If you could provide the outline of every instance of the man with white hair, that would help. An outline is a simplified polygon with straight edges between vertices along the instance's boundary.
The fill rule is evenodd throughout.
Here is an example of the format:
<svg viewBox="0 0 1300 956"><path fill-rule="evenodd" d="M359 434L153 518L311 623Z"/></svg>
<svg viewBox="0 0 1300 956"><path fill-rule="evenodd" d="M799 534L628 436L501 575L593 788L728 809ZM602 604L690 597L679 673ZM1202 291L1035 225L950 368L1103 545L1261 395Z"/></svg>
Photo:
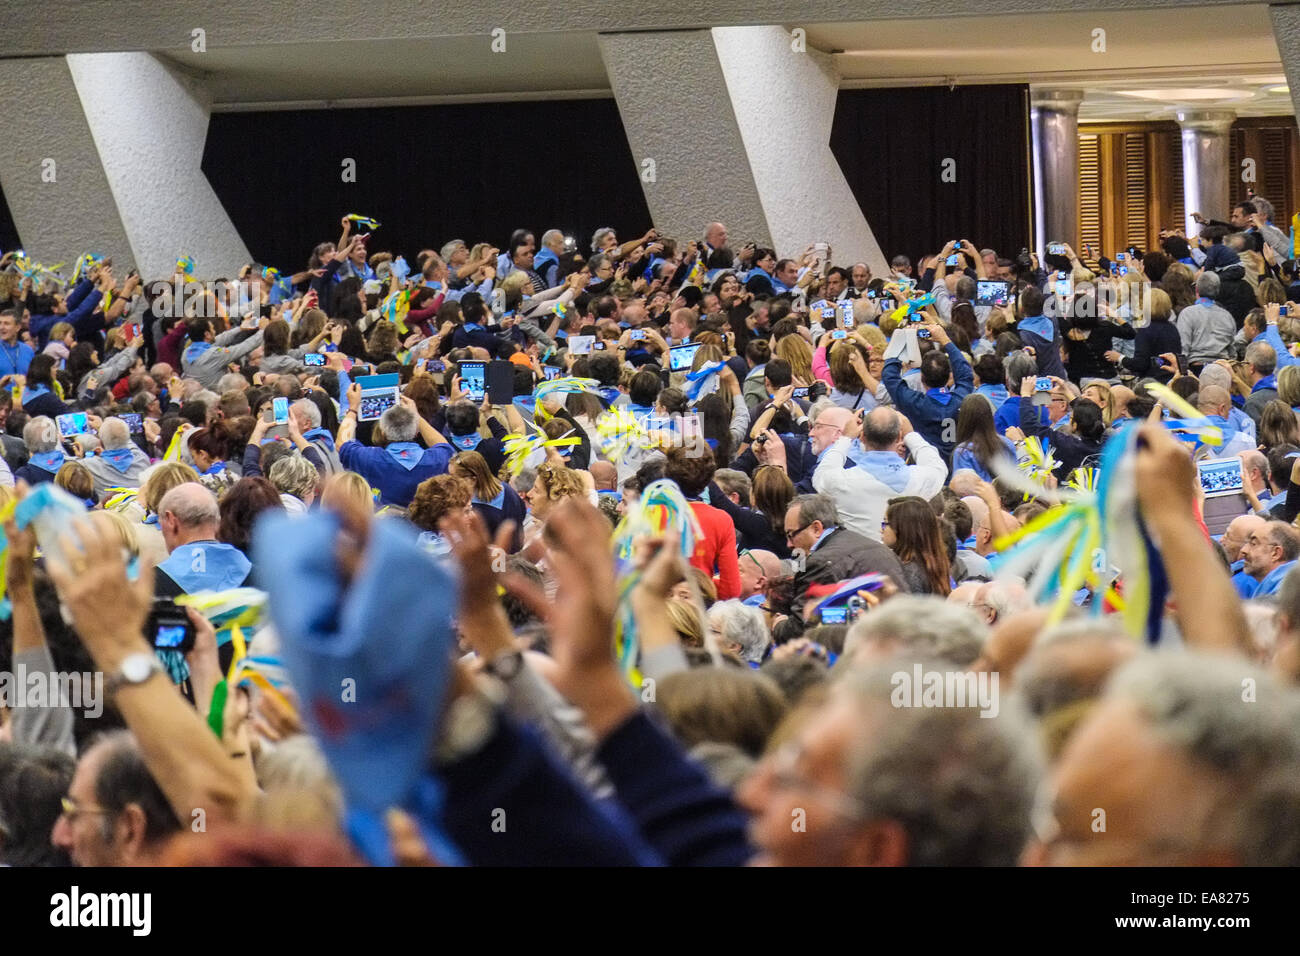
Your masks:
<svg viewBox="0 0 1300 956"><path fill-rule="evenodd" d="M1027 861L1067 866L1300 866L1300 840L1296 837L1295 816L1300 803L1300 699L1242 658L1187 652L1141 655L1120 669L1108 683L1105 695L1068 740L1035 817L1037 844L1027 855ZM1245 685L1254 690L1248 702L1242 703ZM1098 807L1105 811L1105 826L1098 826Z"/></svg>
<svg viewBox="0 0 1300 956"><path fill-rule="evenodd" d="M92 475L96 499L108 488L139 488L142 474L150 465L150 458L135 445L125 422L115 416L103 419L97 434L102 448L100 454L84 458L82 463Z"/></svg>
<svg viewBox="0 0 1300 956"><path fill-rule="evenodd" d="M722 652L733 654L755 669L761 665L770 642L770 636L762 612L737 600L733 599L715 603L707 612L709 630Z"/></svg>
<svg viewBox="0 0 1300 956"><path fill-rule="evenodd" d="M882 540L882 524L888 500L898 496L918 496L928 500L939 493L947 477L947 468L937 449L912 428L907 418L893 409L879 407L869 411L861 422L852 415L844 424L841 437L826 449L813 475L813 485L816 491L833 497L842 524L850 530L876 541ZM916 464L908 466L902 456L905 450L910 452ZM852 458L857 467L845 469L845 458Z"/></svg>
<svg viewBox="0 0 1300 956"><path fill-rule="evenodd" d="M344 470L337 452L333 435L322 427L322 418L319 406L309 398L303 398L290 405L290 416L305 445L299 448L305 458L313 464L321 475L326 476Z"/></svg>
<svg viewBox="0 0 1300 956"><path fill-rule="evenodd" d="M65 460L66 456L60 444L58 429L53 419L46 416L38 416L29 420L23 428L23 439L30 456L27 464L14 471L14 480L24 480L30 485L53 481Z"/></svg>
<svg viewBox="0 0 1300 956"><path fill-rule="evenodd" d="M1215 272L1203 272L1196 281L1197 298L1195 303L1183 309L1176 319L1184 353L1193 372L1199 372L1202 366L1231 356L1237 328L1233 315L1215 301L1220 293L1220 278Z"/></svg>
<svg viewBox="0 0 1300 956"><path fill-rule="evenodd" d="M845 636L843 663L853 667L873 665L896 654L939 659L964 669L978 659L988 635L988 629L981 617L968 607L946 602L943 598L927 595L897 595L857 619Z"/></svg>
<svg viewBox="0 0 1300 956"><path fill-rule="evenodd" d="M565 239L563 233L557 229L549 229L541 235L541 249L536 253L533 263L533 269L543 280L544 288L549 289L556 287L559 283L557 276L560 262L559 257L564 253Z"/></svg>
<svg viewBox="0 0 1300 956"><path fill-rule="evenodd" d="M220 522L220 513L215 495L201 484L190 482L176 486L164 495L158 507L159 526L169 553L169 558L157 567L155 591L158 596L173 598L182 593L193 593L204 590L224 590L245 585L252 565L243 553L230 545L218 542L216 538Z"/></svg>
<svg viewBox="0 0 1300 956"><path fill-rule="evenodd" d="M1233 388L1233 377L1230 369L1224 365L1216 362L1205 366L1198 377L1200 389L1210 384L1221 387L1231 395ZM1229 408L1228 420L1235 430L1246 435L1252 442L1256 441L1256 424L1245 411L1233 405Z"/></svg>
<svg viewBox="0 0 1300 956"><path fill-rule="evenodd" d="M404 508L409 506L417 488L424 480L446 472L454 449L441 434L422 418L412 400L403 396L400 404L388 408L378 421L387 443L384 447L367 447L354 439L362 389L354 382L348 390L349 408L338 431L338 448L340 461L346 469L360 474L381 493L381 504ZM425 441L426 448L415 442L417 435Z"/></svg>

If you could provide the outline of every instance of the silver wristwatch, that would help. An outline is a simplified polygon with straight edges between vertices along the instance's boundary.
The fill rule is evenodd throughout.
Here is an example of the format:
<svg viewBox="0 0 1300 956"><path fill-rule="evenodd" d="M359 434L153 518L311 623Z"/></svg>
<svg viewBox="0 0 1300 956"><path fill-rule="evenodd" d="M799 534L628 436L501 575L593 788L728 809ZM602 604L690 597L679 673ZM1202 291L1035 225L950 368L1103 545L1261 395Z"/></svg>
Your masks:
<svg viewBox="0 0 1300 956"><path fill-rule="evenodd" d="M107 678L105 688L106 695L111 699L114 694L125 686L143 684L155 674L164 672L164 668L154 652L142 652L131 653L122 662L119 671Z"/></svg>

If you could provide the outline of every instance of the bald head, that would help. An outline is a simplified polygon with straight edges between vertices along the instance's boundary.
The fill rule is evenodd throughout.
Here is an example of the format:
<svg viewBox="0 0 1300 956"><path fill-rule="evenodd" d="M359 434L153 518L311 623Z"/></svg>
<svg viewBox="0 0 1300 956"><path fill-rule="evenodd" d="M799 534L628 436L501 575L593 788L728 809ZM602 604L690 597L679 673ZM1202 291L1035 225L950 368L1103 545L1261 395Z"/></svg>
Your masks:
<svg viewBox="0 0 1300 956"><path fill-rule="evenodd" d="M745 551L739 562L741 586L741 598L745 599L757 594L763 593L771 582L783 576L782 562L774 553L765 550L755 549Z"/></svg>
<svg viewBox="0 0 1300 956"><path fill-rule="evenodd" d="M1254 514L1238 516L1230 522L1220 541L1226 553L1229 562L1234 563L1241 558L1241 549L1254 533L1262 528L1266 523L1266 519Z"/></svg>
<svg viewBox="0 0 1300 956"><path fill-rule="evenodd" d="M1116 406L1126 417L1128 404L1132 399L1136 397L1136 393L1125 386L1119 385L1111 387L1111 394L1113 399L1116 403Z"/></svg>
<svg viewBox="0 0 1300 956"><path fill-rule="evenodd" d="M832 405L825 408L816 416L815 426L811 432L811 443L813 452L818 455L842 436L845 428L853 417L853 413L846 409Z"/></svg>
<svg viewBox="0 0 1300 956"><path fill-rule="evenodd" d="M864 447L870 450L892 450L896 448L901 432L898 412L882 406L871 410L864 419L861 441Z"/></svg>
<svg viewBox="0 0 1300 956"><path fill-rule="evenodd" d="M1231 372L1222 366L1212 363L1206 365L1198 375L1199 384L1201 389L1211 385L1217 386L1225 390L1230 390L1232 381Z"/></svg>
<svg viewBox="0 0 1300 956"><path fill-rule="evenodd" d="M1217 415L1225 418L1231 409L1231 396L1227 390L1217 385L1207 384L1200 387L1197 405L1201 412L1211 415Z"/></svg>
<svg viewBox="0 0 1300 956"><path fill-rule="evenodd" d="M597 490L616 490L617 484L617 467L608 462L601 460L597 460L590 463L588 470L594 481Z"/></svg>

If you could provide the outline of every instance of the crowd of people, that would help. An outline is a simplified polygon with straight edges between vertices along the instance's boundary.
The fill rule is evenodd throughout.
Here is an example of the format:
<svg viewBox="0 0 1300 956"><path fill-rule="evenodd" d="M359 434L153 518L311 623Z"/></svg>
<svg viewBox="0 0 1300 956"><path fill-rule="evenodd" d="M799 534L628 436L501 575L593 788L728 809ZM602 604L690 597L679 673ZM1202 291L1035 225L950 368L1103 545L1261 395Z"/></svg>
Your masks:
<svg viewBox="0 0 1300 956"><path fill-rule="evenodd" d="M586 250L559 231L516 230L503 247L452 239L407 260L371 221L353 215L293 273L254 262L234 276L208 276L187 256L156 282L87 254L69 282L13 252L0 258L0 518L5 517L0 699L0 863L21 865L457 863L471 865L917 865L1300 864L1300 334L1300 269L1270 204L1256 196L1190 237L1170 229L1152 251L992 250L958 239L914 259L897 254L883 275L818 243L789 258L709 223L698 238L596 231ZM1121 445L1120 475L1169 590L1139 633L1116 605L1142 590L1107 561L1064 605L1006 557L1093 483ZM59 675L103 675L104 705L92 716ZM54 542L31 516L52 501L77 504ZM205 600L241 606L239 625L203 611ZM31 675L48 676L49 694L33 700Z"/></svg>

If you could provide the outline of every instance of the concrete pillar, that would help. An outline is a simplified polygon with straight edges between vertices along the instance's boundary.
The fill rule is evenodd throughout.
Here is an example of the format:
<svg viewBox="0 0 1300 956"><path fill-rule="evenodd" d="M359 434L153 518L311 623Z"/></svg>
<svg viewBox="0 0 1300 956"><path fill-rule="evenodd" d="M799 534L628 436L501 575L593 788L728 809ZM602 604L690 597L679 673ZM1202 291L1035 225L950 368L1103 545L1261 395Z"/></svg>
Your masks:
<svg viewBox="0 0 1300 956"><path fill-rule="evenodd" d="M99 53L67 56L68 66L139 269L145 277L170 275L179 256L188 255L195 260L197 278L231 276L252 257L200 168L211 106L201 84L146 53Z"/></svg>
<svg viewBox="0 0 1300 956"><path fill-rule="evenodd" d="M1077 248L1079 243L1078 226L1078 110L1084 92L1077 90L1031 89L1031 132L1034 188L1034 244L1041 257L1048 242L1065 241Z"/></svg>
<svg viewBox="0 0 1300 956"><path fill-rule="evenodd" d="M70 275L73 262L83 253L91 252L111 257L120 277L134 264L131 248L65 58L60 57L0 60L0 97L7 105L4 136L0 136L0 181L24 249L32 259L50 267L66 261L65 275Z"/></svg>
<svg viewBox="0 0 1300 956"><path fill-rule="evenodd" d="M1183 167L1183 193L1187 235L1194 235L1200 228L1190 216L1197 211L1207 218L1226 219L1230 209L1229 171L1230 151L1230 129L1236 113L1226 110L1179 110L1177 116L1181 131Z"/></svg>
<svg viewBox="0 0 1300 956"><path fill-rule="evenodd" d="M828 145L839 83L828 56L807 48L779 26L757 26L663 33L601 34L600 46L634 157L641 164L643 189L656 226L675 235L700 236L708 222L717 219L727 225L734 246L746 239L771 243L780 256L796 255L819 240L831 244L835 265L866 261L877 275L888 271L883 255ZM647 179L645 160L653 160L654 178Z"/></svg>

